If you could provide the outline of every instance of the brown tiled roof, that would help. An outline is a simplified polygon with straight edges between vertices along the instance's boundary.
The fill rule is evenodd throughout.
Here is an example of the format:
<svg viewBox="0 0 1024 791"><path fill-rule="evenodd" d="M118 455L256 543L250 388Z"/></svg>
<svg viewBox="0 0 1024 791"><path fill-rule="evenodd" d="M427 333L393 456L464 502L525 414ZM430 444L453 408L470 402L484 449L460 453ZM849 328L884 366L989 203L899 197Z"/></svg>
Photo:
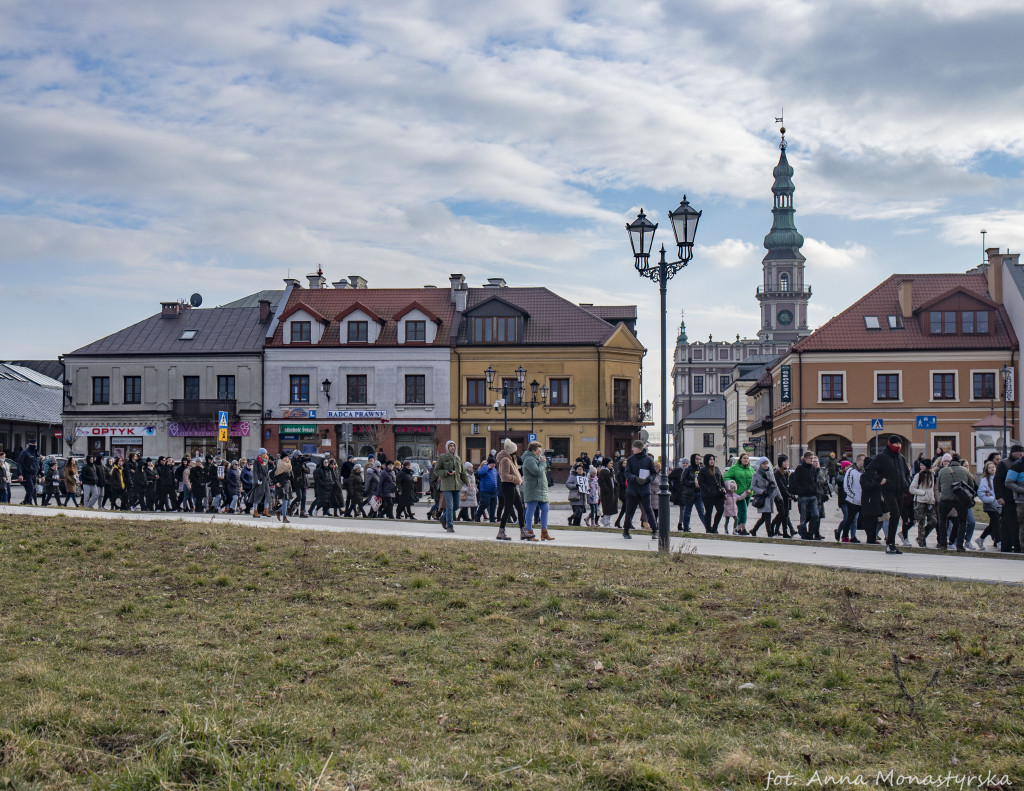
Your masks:
<svg viewBox="0 0 1024 791"><path fill-rule="evenodd" d="M974 349L1017 349L1017 339L1002 306L992 307L992 320L989 334L934 335L922 330L917 314L922 308L941 296L957 289L991 303L987 290L987 277L985 273L944 274L895 274L795 345L793 351L801 352L824 351L876 351ZM904 320L904 328L890 329L887 318L891 315L901 316L898 293L898 283L911 280L912 307L916 316ZM880 329L866 329L865 316L878 317Z"/></svg>
<svg viewBox="0 0 1024 791"><path fill-rule="evenodd" d="M469 289L466 314L471 314L474 309L493 298L497 298L528 314L524 324L522 344L547 345L598 345L604 343L615 330L615 326L594 314L591 308L581 307L542 287L526 288L504 287L499 289L487 288ZM458 336L458 345L468 345L467 322L464 318Z"/></svg>
<svg viewBox="0 0 1024 791"><path fill-rule="evenodd" d="M398 289L312 289L294 288L285 311L300 301L324 316L334 317L348 313L350 308L358 304L384 322L375 346L398 346L397 320L413 302L417 302L441 320L433 346L445 346L449 344L450 329L454 313L454 307L450 300L448 289L426 289L420 288ZM340 346L340 322L332 318L329 322L320 343L314 346ZM279 324L272 339L267 345L273 347L286 346L283 342L283 324Z"/></svg>
<svg viewBox="0 0 1024 791"><path fill-rule="evenodd" d="M620 321L637 320L637 305L594 305L585 303L581 303L580 307L582 307L600 318L613 323Z"/></svg>
<svg viewBox="0 0 1024 791"><path fill-rule="evenodd" d="M170 318L157 314L69 353L71 355L131 355L176 354L189 355L215 353L260 353L268 325L259 321L259 308L217 308L206 309L183 308L178 316ZM193 340L180 340L184 330L196 330Z"/></svg>

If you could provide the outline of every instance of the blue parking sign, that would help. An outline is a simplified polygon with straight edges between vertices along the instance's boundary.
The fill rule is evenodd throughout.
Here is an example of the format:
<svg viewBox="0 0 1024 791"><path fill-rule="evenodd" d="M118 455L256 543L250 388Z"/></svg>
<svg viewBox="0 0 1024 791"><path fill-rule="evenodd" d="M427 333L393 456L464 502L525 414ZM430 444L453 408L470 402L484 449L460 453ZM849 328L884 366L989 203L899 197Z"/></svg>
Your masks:
<svg viewBox="0 0 1024 791"><path fill-rule="evenodd" d="M533 442L537 441L537 435L534 433L529 433L528 436L528 442Z"/></svg>

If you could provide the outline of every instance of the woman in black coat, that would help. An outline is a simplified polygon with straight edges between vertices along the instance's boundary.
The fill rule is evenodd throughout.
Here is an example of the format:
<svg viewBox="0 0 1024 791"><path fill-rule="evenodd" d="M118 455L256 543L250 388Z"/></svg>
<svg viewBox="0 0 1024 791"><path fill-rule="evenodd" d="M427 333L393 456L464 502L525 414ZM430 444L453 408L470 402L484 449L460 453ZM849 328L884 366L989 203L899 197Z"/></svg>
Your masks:
<svg viewBox="0 0 1024 791"><path fill-rule="evenodd" d="M793 499L788 487L790 471L788 457L783 454L778 457L775 472L775 479L778 490L776 501L778 513L770 524L769 536L780 535L785 538L791 538L794 531L789 515L791 504Z"/></svg>
<svg viewBox="0 0 1024 791"><path fill-rule="evenodd" d="M404 462L402 467L398 472L396 478L398 510L396 516L401 518L405 516L410 519L415 519L411 509L415 499L415 479L410 462Z"/></svg>
<svg viewBox="0 0 1024 791"><path fill-rule="evenodd" d="M705 526L708 533L718 533L718 528L724 512L725 498L725 491L723 478L715 463L717 458L712 454L706 454L703 460L703 465L697 476L698 491L705 507ZM715 515L712 520L712 511Z"/></svg>
<svg viewBox="0 0 1024 791"><path fill-rule="evenodd" d="M314 501L309 507L308 512L312 515L319 506L324 515L327 515L330 504L331 481L329 476L328 459L324 458L321 463L315 469L313 475Z"/></svg>
<svg viewBox="0 0 1024 791"><path fill-rule="evenodd" d="M363 509L364 481L362 466L357 463L353 468L348 480L348 502L344 512L346 517L350 515L355 516L357 510L359 516L365 517L366 513Z"/></svg>
<svg viewBox="0 0 1024 791"><path fill-rule="evenodd" d="M328 466L328 478L330 486L329 499L330 508L333 510L335 517L340 517L344 506L344 500L342 490L342 481L339 469L334 459L330 459Z"/></svg>
<svg viewBox="0 0 1024 791"><path fill-rule="evenodd" d="M872 459L866 459L865 464L865 469L860 478L860 482L862 493L860 519L860 523L867 535L867 543L876 544L879 524L879 520L883 512L883 499L880 481L876 472L867 468Z"/></svg>
<svg viewBox="0 0 1024 791"><path fill-rule="evenodd" d="M607 457L598 473L598 482L603 515L602 523L604 527L608 527L610 518L614 514L616 514L618 506L617 491L613 459Z"/></svg>

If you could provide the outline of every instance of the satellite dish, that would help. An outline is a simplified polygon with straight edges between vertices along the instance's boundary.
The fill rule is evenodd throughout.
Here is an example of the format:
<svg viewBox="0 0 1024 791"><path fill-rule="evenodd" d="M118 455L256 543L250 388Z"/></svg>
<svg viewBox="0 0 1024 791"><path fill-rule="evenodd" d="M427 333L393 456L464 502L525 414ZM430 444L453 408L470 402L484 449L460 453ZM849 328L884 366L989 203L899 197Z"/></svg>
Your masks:
<svg viewBox="0 0 1024 791"><path fill-rule="evenodd" d="M202 296L198 293L193 293L190 298L189 302L192 307L197 308L201 306L202 302Z"/></svg>

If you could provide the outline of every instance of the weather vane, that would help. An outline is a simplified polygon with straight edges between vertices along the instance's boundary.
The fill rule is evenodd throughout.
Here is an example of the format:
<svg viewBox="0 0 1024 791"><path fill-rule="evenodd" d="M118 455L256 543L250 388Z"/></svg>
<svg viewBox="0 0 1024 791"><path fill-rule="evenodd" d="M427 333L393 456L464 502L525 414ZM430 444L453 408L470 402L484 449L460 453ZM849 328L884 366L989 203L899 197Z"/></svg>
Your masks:
<svg viewBox="0 0 1024 791"><path fill-rule="evenodd" d="M785 135L786 130L784 124L784 108L780 108L780 116L775 117L775 122L780 124L780 133L782 138L780 148L785 149L786 146Z"/></svg>

